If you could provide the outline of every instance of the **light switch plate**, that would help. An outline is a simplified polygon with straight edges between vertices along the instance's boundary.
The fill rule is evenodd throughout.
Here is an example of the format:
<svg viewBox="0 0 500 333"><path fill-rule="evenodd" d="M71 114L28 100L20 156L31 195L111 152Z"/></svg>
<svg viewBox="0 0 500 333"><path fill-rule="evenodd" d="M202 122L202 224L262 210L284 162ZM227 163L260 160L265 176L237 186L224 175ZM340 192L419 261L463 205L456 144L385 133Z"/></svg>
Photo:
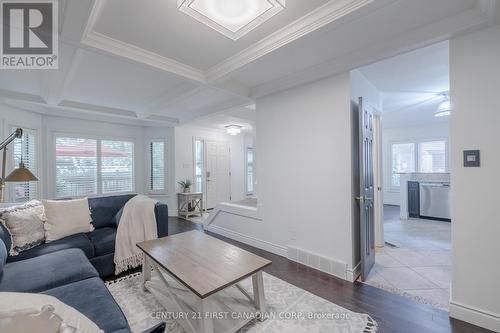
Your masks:
<svg viewBox="0 0 500 333"><path fill-rule="evenodd" d="M480 167L480 150L467 150L465 151L464 152L464 167Z"/></svg>

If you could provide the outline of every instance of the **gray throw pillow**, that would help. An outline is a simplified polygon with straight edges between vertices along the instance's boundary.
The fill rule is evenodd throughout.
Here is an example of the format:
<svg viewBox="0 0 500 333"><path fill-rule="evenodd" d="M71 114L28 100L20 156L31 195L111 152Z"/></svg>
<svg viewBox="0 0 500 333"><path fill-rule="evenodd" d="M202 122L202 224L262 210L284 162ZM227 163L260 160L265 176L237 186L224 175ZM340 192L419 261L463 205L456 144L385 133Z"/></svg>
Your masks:
<svg viewBox="0 0 500 333"><path fill-rule="evenodd" d="M21 252L30 249L43 243L45 239L44 220L44 208L40 201L33 200L25 204L11 207L0 210L0 222L6 227L10 234L12 242L8 253L12 256L18 255Z"/></svg>

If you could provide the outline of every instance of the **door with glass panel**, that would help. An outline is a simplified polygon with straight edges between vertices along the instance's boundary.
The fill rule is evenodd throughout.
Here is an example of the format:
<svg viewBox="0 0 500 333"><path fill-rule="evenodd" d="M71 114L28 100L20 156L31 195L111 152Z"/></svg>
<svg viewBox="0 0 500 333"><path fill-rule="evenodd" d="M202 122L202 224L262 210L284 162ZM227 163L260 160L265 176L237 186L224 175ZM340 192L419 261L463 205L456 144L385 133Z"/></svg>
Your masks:
<svg viewBox="0 0 500 333"><path fill-rule="evenodd" d="M206 209L213 209L218 202L230 201L230 152L229 143L223 142L200 140L196 139L194 144L195 150L195 190L204 193L205 205Z"/></svg>

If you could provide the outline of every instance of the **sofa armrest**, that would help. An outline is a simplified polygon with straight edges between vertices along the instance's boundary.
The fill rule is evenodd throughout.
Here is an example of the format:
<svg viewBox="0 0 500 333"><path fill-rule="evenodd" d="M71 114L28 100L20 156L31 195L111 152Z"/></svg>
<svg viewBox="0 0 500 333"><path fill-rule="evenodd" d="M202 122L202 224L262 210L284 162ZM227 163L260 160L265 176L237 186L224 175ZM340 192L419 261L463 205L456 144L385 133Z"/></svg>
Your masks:
<svg viewBox="0 0 500 333"><path fill-rule="evenodd" d="M144 331L143 333L161 333L165 332L166 324L165 322L161 322L153 327Z"/></svg>
<svg viewBox="0 0 500 333"><path fill-rule="evenodd" d="M157 202L155 206L155 214L157 226L158 238L165 237L168 235L168 208L167 204Z"/></svg>

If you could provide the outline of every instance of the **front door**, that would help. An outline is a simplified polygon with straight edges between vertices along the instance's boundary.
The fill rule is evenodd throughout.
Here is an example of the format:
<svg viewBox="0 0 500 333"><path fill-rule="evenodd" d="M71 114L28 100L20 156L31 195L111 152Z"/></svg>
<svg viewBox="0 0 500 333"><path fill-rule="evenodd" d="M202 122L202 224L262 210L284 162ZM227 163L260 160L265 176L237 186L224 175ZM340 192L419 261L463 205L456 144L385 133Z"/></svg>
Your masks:
<svg viewBox="0 0 500 333"><path fill-rule="evenodd" d="M229 143L224 142L206 141L206 209L213 209L218 202L230 201L230 180L229 176L230 172L230 160Z"/></svg>
<svg viewBox="0 0 500 333"><path fill-rule="evenodd" d="M359 99L359 150L360 156L359 160L360 166L360 197L357 198L360 204L361 262L361 278L364 282L375 262L375 245L374 204L374 180L373 147L374 113L365 102L361 96Z"/></svg>

